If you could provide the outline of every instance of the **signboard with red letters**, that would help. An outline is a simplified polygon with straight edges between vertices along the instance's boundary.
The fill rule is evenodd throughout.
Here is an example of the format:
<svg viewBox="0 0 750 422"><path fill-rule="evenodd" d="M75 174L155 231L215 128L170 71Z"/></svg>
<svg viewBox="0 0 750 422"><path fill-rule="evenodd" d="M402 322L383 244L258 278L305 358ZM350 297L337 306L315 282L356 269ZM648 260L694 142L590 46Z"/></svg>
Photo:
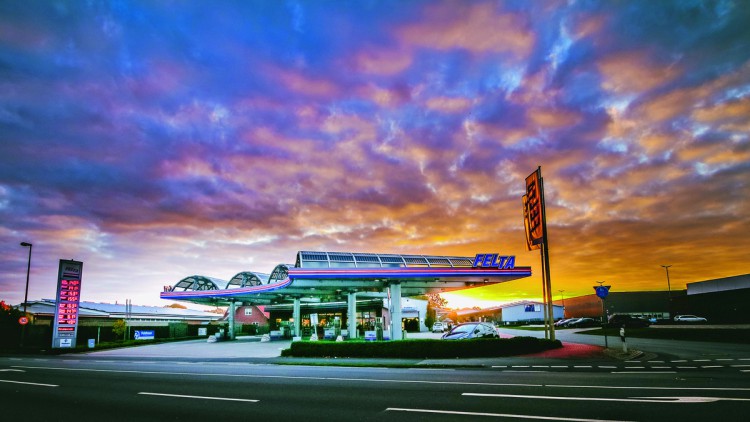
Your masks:
<svg viewBox="0 0 750 422"><path fill-rule="evenodd" d="M82 262L67 260L60 260L58 276L56 304L53 331L52 348L74 348L76 344L79 305L81 288Z"/></svg>

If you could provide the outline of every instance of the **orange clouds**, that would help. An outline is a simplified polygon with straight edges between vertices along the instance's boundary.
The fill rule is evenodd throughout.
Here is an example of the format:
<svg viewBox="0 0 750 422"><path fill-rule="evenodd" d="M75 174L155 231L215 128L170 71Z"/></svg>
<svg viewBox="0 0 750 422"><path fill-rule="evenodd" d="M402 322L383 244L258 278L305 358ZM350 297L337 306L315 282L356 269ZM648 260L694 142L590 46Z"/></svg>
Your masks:
<svg viewBox="0 0 750 422"><path fill-rule="evenodd" d="M609 91L622 94L647 91L663 85L671 81L681 73L672 66L658 65L651 63L648 53L640 50L612 55L607 57L597 63L599 70L603 77L602 87Z"/></svg>
<svg viewBox="0 0 750 422"><path fill-rule="evenodd" d="M492 3L476 3L462 4L459 8L457 2L430 7L425 14L425 23L414 23L400 30L402 40L410 45L441 50L463 49L476 53L508 53L519 59L527 57L533 45L535 37L526 24L525 20L522 16L499 12Z"/></svg>

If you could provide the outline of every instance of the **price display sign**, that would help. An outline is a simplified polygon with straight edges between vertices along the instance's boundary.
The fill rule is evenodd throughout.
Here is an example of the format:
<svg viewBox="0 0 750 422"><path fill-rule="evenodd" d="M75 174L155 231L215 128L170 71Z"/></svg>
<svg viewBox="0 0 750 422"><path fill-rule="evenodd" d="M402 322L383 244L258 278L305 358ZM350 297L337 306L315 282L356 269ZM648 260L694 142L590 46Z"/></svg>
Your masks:
<svg viewBox="0 0 750 422"><path fill-rule="evenodd" d="M83 262L68 260L60 260L58 276L56 306L54 321L52 345L53 348L74 348L76 341L81 285L82 268Z"/></svg>

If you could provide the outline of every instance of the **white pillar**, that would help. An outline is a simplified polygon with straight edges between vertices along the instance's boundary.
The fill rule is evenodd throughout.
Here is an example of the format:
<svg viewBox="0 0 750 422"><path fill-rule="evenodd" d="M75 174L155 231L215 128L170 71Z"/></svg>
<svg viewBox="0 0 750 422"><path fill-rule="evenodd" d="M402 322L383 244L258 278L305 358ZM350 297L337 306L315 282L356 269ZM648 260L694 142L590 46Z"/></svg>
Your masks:
<svg viewBox="0 0 750 422"><path fill-rule="evenodd" d="M300 301L300 297L295 297L294 299L293 312L294 326L293 337L299 337L301 332L301 320Z"/></svg>
<svg viewBox="0 0 750 422"><path fill-rule="evenodd" d="M228 338L229 340L233 340L235 338L234 334L235 330L235 320L236 304L234 300L231 300L230 304L229 313L229 319Z"/></svg>
<svg viewBox="0 0 750 422"><path fill-rule="evenodd" d="M403 338L402 323L401 294L401 287L399 283L390 284L391 303L391 307L390 311L391 315L391 340L400 340Z"/></svg>
<svg viewBox="0 0 750 422"><path fill-rule="evenodd" d="M357 338L357 323L356 296L356 292L353 291L348 293L347 302L347 315L349 339L353 339Z"/></svg>

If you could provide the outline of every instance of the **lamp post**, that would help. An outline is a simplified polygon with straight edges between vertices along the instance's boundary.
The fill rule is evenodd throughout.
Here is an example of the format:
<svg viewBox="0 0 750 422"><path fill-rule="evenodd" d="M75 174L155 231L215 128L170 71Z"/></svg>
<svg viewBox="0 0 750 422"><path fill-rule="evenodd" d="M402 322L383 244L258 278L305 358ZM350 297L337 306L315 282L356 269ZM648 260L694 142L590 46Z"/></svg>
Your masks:
<svg viewBox="0 0 750 422"><path fill-rule="evenodd" d="M670 300L671 298L671 288L669 276L669 270L667 269L673 265L669 264L671 265L661 265L661 267L665 268L666 272L667 281L668 285L668 293Z"/></svg>
<svg viewBox="0 0 750 422"><path fill-rule="evenodd" d="M672 303L671 288L669 276L669 268L673 265L669 264L671 265L660 265L665 269L666 273L667 280L668 286L668 314L671 319Z"/></svg>
<svg viewBox="0 0 750 422"><path fill-rule="evenodd" d="M561 294L562 305L563 309L563 318L565 318L565 309L564 300L564 296L563 294L564 290L558 290Z"/></svg>
<svg viewBox="0 0 750 422"><path fill-rule="evenodd" d="M26 317L28 296L28 291L30 272L30 265L32 249L33 245L27 242L21 242L20 246L29 248L28 260L27 265L27 270L25 292L23 307L24 315ZM22 333L21 337L20 346L23 347L24 340L26 328L26 323L22 327Z"/></svg>

